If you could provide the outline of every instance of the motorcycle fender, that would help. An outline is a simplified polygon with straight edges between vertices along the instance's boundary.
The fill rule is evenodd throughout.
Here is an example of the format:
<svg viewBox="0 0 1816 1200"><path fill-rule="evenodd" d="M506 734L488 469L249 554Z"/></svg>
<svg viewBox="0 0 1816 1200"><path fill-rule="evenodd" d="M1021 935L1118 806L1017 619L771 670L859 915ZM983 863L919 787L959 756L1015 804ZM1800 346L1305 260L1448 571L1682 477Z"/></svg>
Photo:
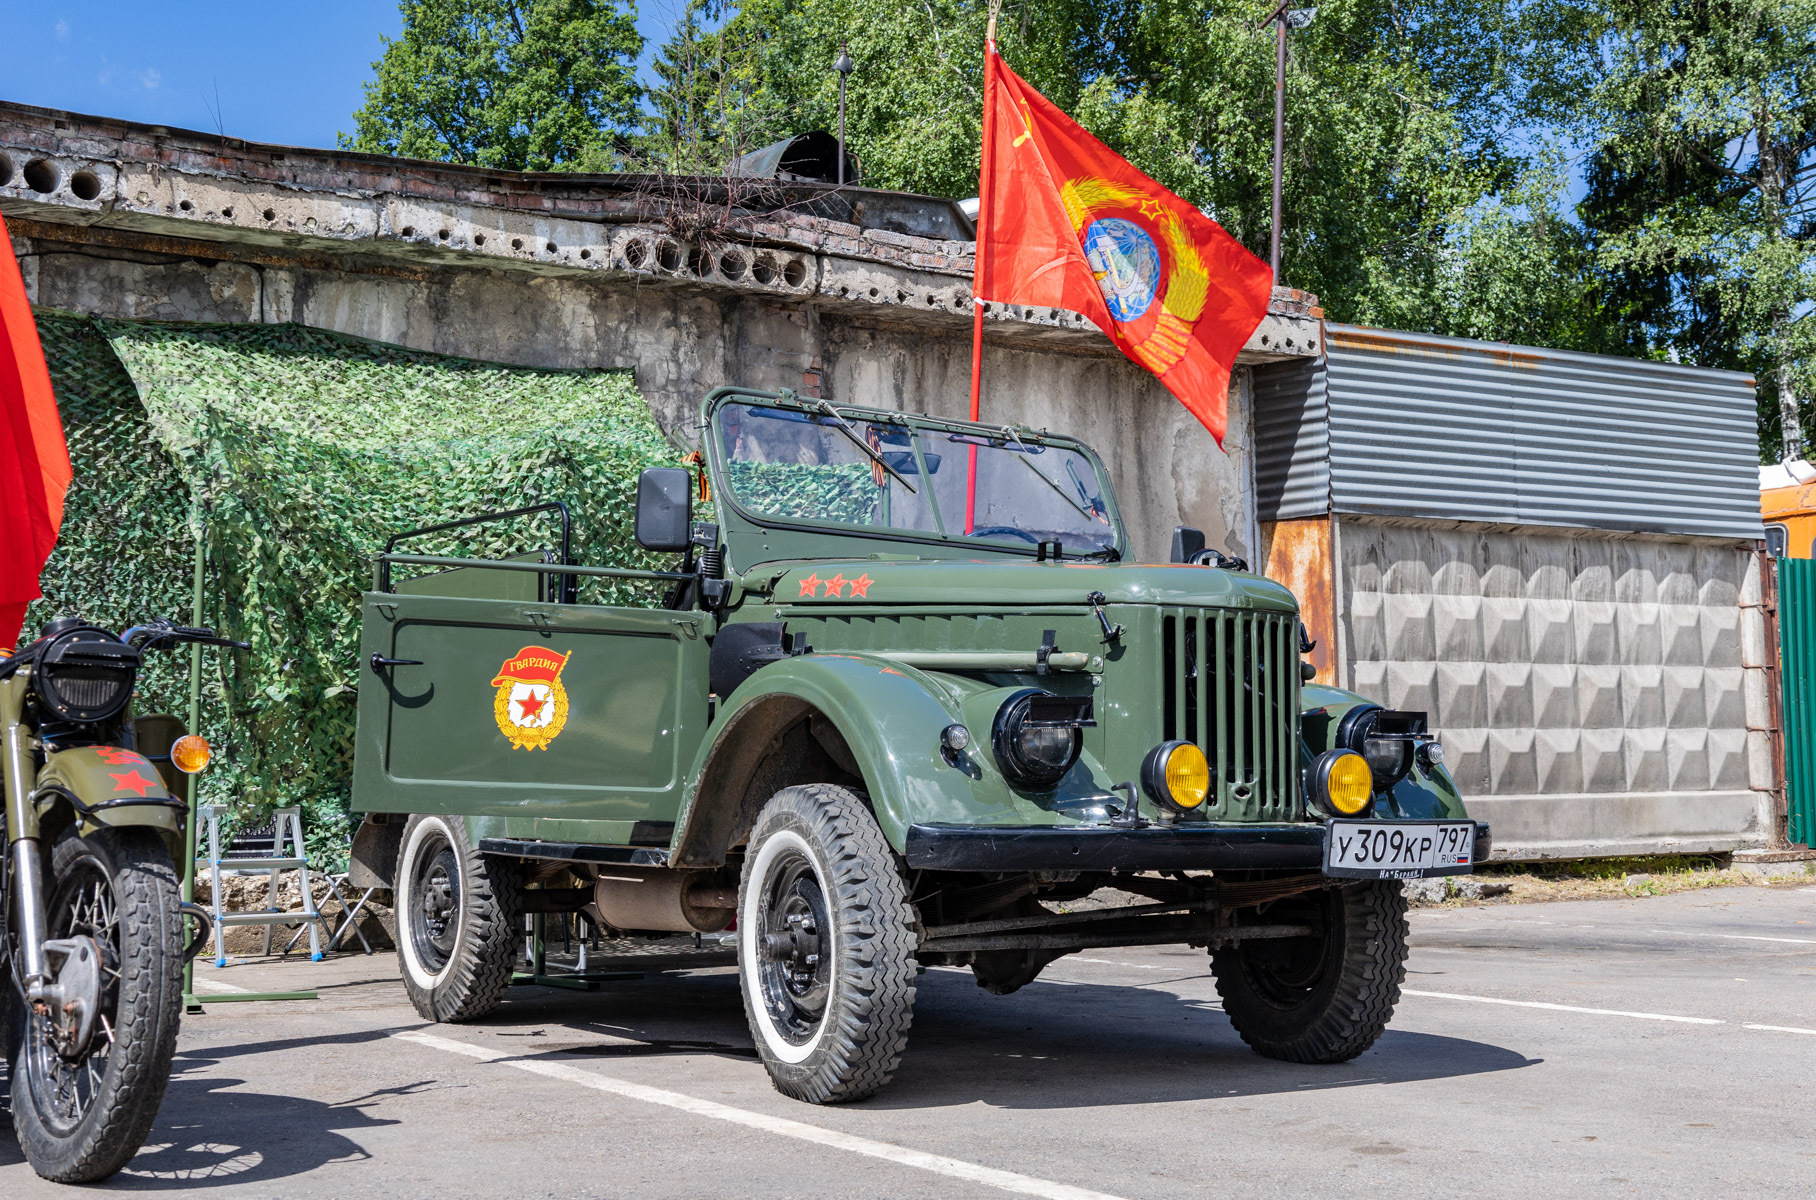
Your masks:
<svg viewBox="0 0 1816 1200"><path fill-rule="evenodd" d="M38 777L36 796L41 819L60 803L68 803L84 835L102 827L144 826L154 828L172 845L181 845L187 802L169 792L156 766L138 752L111 746L88 746L51 753Z"/></svg>

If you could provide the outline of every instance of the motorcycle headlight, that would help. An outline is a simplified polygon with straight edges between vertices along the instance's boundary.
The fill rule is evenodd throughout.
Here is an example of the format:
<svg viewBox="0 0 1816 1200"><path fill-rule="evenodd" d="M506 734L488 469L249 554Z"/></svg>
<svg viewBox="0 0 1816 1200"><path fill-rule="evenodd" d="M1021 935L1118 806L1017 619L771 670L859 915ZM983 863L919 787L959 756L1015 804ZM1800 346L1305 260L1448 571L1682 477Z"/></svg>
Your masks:
<svg viewBox="0 0 1816 1200"><path fill-rule="evenodd" d="M1093 724L1091 696L1063 696L1031 689L1010 697L998 711L993 726L992 744L998 764L1008 778L1027 786L1049 788L1058 782L1075 763L1082 749L1082 727Z"/></svg>
<svg viewBox="0 0 1816 1200"><path fill-rule="evenodd" d="M92 627L78 627L55 635L39 654L32 681L33 691L41 703L56 717L72 723L101 723L121 713L130 701L139 661L138 652L107 631Z"/></svg>

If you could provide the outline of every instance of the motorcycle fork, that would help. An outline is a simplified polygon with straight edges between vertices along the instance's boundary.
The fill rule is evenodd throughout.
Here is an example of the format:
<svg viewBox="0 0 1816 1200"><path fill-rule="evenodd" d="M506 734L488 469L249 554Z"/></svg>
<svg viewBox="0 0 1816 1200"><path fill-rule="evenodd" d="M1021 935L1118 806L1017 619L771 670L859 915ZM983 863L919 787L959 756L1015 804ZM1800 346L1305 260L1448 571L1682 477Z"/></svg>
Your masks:
<svg viewBox="0 0 1816 1200"><path fill-rule="evenodd" d="M9 906L15 927L19 976L29 998L37 1001L49 979L44 945L46 932L46 904L38 815L30 800L33 779L30 729L23 720L24 698L30 670L26 667L0 683L0 732L3 736L7 854L12 893Z"/></svg>

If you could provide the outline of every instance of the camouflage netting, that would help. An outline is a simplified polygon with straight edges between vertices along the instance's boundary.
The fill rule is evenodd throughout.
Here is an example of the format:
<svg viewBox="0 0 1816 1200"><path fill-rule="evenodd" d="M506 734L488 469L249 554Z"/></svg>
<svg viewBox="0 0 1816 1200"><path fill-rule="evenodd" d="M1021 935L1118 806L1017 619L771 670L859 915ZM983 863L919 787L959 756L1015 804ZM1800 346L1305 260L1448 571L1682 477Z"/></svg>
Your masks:
<svg viewBox="0 0 1816 1200"><path fill-rule="evenodd" d="M865 524L875 521L879 492L870 464L805 464L735 460L728 464L729 481L739 501L751 510L784 518L809 518Z"/></svg>
<svg viewBox="0 0 1816 1200"><path fill-rule="evenodd" d="M228 802L241 819L284 805L301 805L315 852L332 862L344 856L355 715L360 592L371 586L371 560L391 533L489 511L563 499L575 514L575 559L584 563L661 568L670 563L637 549L630 534L637 472L679 462L626 372L536 370L440 357L294 325L155 325L102 321L46 312L38 318L76 468L62 535L27 626L70 611L115 628L156 614L189 621L195 528L205 530L204 620L254 647L250 653L204 651L204 732L217 747L216 763L202 777L202 799ZM424 554L514 554L558 545L556 521L544 514L484 529L415 540L399 549ZM187 711L187 654L158 655L142 686L138 711ZM648 603L645 585L581 581L582 600Z"/></svg>

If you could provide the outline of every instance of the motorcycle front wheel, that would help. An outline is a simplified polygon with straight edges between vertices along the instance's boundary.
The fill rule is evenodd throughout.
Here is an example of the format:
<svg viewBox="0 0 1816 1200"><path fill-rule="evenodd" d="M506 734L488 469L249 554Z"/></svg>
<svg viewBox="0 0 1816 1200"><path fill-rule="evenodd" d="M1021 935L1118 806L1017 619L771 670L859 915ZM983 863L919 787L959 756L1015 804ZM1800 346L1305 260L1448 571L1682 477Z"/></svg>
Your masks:
<svg viewBox="0 0 1816 1200"><path fill-rule="evenodd" d="M150 1131L167 1085L181 1014L182 926L175 869L163 841L149 829L119 828L62 840L56 846L48 874L47 926L50 939L90 936L100 948L102 984L99 1022L85 1051L73 1057L60 1047L48 1016L32 1012L9 980L18 1017L10 1050L12 1119L23 1154L40 1176L63 1183L94 1182L115 1173L133 1157Z"/></svg>

